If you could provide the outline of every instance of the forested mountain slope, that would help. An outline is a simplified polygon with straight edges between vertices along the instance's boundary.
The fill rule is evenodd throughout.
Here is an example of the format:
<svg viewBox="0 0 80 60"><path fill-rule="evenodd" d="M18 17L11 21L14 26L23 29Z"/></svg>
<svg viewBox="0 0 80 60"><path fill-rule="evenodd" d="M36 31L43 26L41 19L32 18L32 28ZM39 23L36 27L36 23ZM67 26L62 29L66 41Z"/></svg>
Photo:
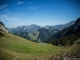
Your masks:
<svg viewBox="0 0 80 60"><path fill-rule="evenodd" d="M73 43L75 41L80 38L80 18L77 19L76 21L75 24L70 26L70 27L66 28L59 32L53 35L52 37L51 37L46 41L47 43L58 44L59 41L61 41L62 42L63 41L63 42L65 41L69 43ZM55 39L59 39L59 41ZM67 44L65 43L61 45ZM63 37L65 37L63 38ZM55 43L55 42L57 42ZM72 40L73 40L73 41ZM55 42L54 42L55 41ZM72 42L71 41L72 41Z"/></svg>

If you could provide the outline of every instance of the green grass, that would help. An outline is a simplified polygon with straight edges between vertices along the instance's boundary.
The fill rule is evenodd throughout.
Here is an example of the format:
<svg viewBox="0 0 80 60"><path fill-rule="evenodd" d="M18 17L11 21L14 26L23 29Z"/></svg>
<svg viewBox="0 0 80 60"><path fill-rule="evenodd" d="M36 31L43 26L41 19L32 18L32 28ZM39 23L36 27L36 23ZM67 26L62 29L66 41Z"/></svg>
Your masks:
<svg viewBox="0 0 80 60"><path fill-rule="evenodd" d="M8 33L2 32L4 35L4 36L0 38L0 59L5 60L16 60L14 59L19 60L34 60L38 59L43 60L47 60L50 56L54 54L59 53L59 50L62 48L48 44L44 44L32 42L23 38L16 36L13 35Z"/></svg>
<svg viewBox="0 0 80 60"><path fill-rule="evenodd" d="M37 31L36 30L35 35L31 33L30 32L28 36L33 40L37 40L39 33L39 31Z"/></svg>
<svg viewBox="0 0 80 60"><path fill-rule="evenodd" d="M9 33L2 32L0 33L3 33L4 36L2 37L1 35L0 40L0 60L51 60L52 58L52 60L57 57L57 58L61 57L59 58L64 58L64 54L66 54L68 58L69 54L68 56L67 53L76 57L77 57L76 53L77 55L80 51L80 44L75 44L70 47L62 47L54 46L50 44L44 44L40 43L32 42L26 39L13 35Z"/></svg>

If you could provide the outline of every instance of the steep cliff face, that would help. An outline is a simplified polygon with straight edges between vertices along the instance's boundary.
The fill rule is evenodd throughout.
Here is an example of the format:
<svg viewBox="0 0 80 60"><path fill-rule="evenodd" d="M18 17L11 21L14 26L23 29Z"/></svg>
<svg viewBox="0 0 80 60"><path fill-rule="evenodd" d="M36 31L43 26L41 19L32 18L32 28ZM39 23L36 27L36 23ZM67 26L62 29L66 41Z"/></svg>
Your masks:
<svg viewBox="0 0 80 60"><path fill-rule="evenodd" d="M8 30L2 22L0 22L0 31L3 31L8 33Z"/></svg>

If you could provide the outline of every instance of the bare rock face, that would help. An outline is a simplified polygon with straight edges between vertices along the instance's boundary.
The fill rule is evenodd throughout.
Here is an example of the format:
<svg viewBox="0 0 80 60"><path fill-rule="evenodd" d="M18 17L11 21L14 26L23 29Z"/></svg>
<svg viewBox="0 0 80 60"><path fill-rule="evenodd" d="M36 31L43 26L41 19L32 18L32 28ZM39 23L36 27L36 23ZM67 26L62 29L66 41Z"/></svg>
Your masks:
<svg viewBox="0 0 80 60"><path fill-rule="evenodd" d="M8 33L8 30L2 22L0 22L0 31L3 31Z"/></svg>

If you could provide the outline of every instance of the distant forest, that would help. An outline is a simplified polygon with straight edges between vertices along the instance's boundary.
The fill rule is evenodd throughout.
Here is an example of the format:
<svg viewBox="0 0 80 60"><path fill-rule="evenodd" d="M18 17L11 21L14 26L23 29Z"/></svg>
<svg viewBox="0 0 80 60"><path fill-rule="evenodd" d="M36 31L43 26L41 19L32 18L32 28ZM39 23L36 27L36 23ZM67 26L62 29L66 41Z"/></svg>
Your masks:
<svg viewBox="0 0 80 60"><path fill-rule="evenodd" d="M70 45L69 46L74 44L74 42L78 40L79 38L80 40L80 32L77 33L73 34L71 34L69 35L58 39L54 40L52 44L55 45L59 46L63 46L68 45L66 46Z"/></svg>

